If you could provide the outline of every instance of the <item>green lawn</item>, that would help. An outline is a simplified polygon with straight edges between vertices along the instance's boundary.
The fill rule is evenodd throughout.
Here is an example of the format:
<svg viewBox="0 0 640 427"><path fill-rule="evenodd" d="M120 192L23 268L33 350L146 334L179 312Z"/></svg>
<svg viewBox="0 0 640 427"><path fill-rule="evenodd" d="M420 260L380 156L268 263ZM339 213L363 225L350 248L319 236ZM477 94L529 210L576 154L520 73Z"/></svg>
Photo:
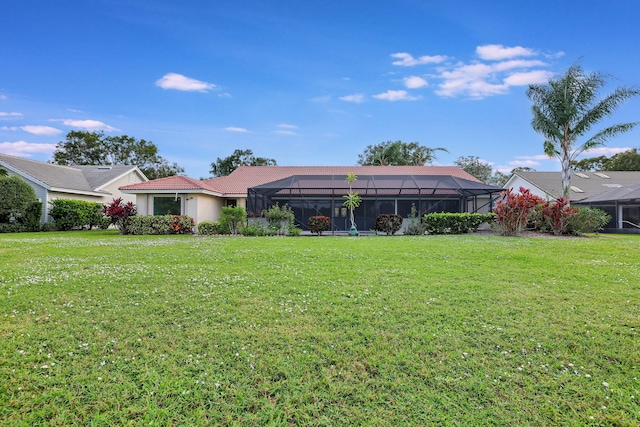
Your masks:
<svg viewBox="0 0 640 427"><path fill-rule="evenodd" d="M638 426L640 417L640 236L602 236L586 238L508 238L495 236L230 238L120 236L111 231L0 235L0 425L204 425L399 426L403 425L516 426L569 425Z"/></svg>

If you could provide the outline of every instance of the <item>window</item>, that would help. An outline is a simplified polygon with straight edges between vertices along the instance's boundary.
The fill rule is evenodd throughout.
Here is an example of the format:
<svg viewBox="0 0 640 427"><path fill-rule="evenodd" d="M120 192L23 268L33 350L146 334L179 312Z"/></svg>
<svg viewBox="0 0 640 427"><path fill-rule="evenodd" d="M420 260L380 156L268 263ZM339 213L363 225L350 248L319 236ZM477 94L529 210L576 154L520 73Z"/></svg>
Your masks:
<svg viewBox="0 0 640 427"><path fill-rule="evenodd" d="M155 196L153 203L153 215L181 215L181 197L159 197Z"/></svg>
<svg viewBox="0 0 640 427"><path fill-rule="evenodd" d="M226 202L226 207L237 207L237 199L227 199Z"/></svg>

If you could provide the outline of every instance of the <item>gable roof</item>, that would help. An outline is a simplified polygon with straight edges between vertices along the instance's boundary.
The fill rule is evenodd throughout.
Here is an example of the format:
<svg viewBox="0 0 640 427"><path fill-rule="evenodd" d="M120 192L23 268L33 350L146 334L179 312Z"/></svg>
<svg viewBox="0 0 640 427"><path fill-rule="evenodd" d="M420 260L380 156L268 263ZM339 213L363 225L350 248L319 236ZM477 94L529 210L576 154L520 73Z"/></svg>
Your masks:
<svg viewBox="0 0 640 427"><path fill-rule="evenodd" d="M128 165L124 166L64 166L27 159L8 155L0 154L0 165L20 176L36 183L49 190L64 192L78 193L102 196L109 193L102 188L128 172L136 171L146 180L144 174L135 166Z"/></svg>
<svg viewBox="0 0 640 427"><path fill-rule="evenodd" d="M627 185L640 184L640 172L636 171L609 171L605 172L572 172L570 182L571 189L570 196L570 201L578 201L617 188ZM525 172L519 171L514 173L505 186L505 188L518 177L524 180L543 191L553 198L557 198L562 197L563 193L562 187L561 172Z"/></svg>
<svg viewBox="0 0 640 427"><path fill-rule="evenodd" d="M457 166L240 166L229 175L201 181L182 176L177 176L121 187L120 190L126 193L153 192L180 190L199 192L209 192L217 195L234 196L245 196L250 188L297 175L318 175L329 176L334 175L346 177L350 172L359 175L428 175L451 176L475 182L481 182L477 179Z"/></svg>

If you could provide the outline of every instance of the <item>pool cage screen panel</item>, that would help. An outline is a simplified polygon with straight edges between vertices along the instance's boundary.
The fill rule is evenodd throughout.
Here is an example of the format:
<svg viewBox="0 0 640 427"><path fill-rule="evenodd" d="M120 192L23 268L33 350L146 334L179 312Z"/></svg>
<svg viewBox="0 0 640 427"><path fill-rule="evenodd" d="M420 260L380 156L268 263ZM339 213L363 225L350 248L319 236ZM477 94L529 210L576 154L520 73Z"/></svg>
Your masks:
<svg viewBox="0 0 640 427"><path fill-rule="evenodd" d="M421 214L433 212L465 212L471 203L475 211L479 210L478 196L486 196L490 204L493 196L499 194L503 189L482 183L445 175L359 175L356 181L351 183L351 191L358 192L363 201L359 208L355 210L358 229L367 230L373 228L377 215L383 213L396 213L406 218L413 203ZM348 229L346 210L343 206L344 196L349 193L350 187L344 175L295 175L248 189L247 209L249 216L258 217L265 210L276 204L290 206L294 211L298 225L306 229L309 216L322 215L332 218L332 229L339 230Z"/></svg>

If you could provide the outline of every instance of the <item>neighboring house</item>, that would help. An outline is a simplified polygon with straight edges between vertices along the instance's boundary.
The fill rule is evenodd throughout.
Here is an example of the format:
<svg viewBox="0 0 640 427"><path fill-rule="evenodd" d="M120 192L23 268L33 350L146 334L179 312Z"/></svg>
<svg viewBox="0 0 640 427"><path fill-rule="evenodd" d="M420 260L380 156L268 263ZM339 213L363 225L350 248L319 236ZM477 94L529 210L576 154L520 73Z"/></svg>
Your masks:
<svg viewBox="0 0 640 427"><path fill-rule="evenodd" d="M406 218L410 212L412 203L421 213L436 212L489 212L492 207L492 198L501 192L501 188L484 184L458 167L450 166L241 166L228 176L202 180L198 180L182 176L176 176L120 187L123 193L136 194L138 214L145 215L182 214L190 216L197 222L218 220L222 208L226 206L243 206L251 217L259 217L262 211L276 204L287 205L293 209L297 224L305 230L310 216L323 215L332 219L332 230L344 230L349 229L347 211L342 205L349 187L345 180L348 173L355 173L359 179L352 184L353 191L358 191L364 202L355 210L357 227L362 230L372 229L378 214L385 213L398 214Z"/></svg>
<svg viewBox="0 0 640 427"><path fill-rule="evenodd" d="M635 185L623 186L581 200L575 204L583 205L604 210L611 216L611 220L605 227L604 232L640 233L640 183Z"/></svg>
<svg viewBox="0 0 640 427"><path fill-rule="evenodd" d="M18 176L30 185L34 190L39 201L43 203L41 222L51 220L48 216L49 202L56 199L71 199L107 203L113 199L121 197L123 200L135 202L135 197L120 192L119 187L129 184L147 182L146 176L135 166L63 166L21 158L0 153L0 169L6 170L9 176Z"/></svg>
<svg viewBox="0 0 640 427"><path fill-rule="evenodd" d="M604 231L609 232L638 232L640 228L640 171L608 171L606 172L573 172L570 181L570 200L571 204L585 205L604 210L612 217L611 221L606 225ZM549 200L554 200L562 196L561 172L514 172L503 188L513 188L516 192L521 187L527 188L534 194Z"/></svg>

